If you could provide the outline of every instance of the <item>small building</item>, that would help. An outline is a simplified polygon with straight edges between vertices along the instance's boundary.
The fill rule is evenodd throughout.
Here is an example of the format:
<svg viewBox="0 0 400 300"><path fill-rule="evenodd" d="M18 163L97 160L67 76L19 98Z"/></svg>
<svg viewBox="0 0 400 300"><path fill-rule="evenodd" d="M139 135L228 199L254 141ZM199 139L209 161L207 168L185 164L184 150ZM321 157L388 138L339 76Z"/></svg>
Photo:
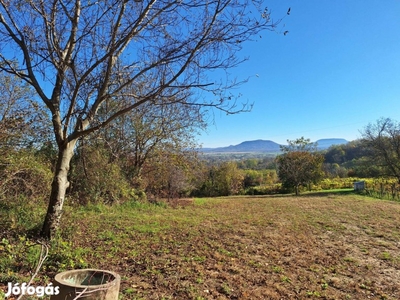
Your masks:
<svg viewBox="0 0 400 300"><path fill-rule="evenodd" d="M357 181L359 182L354 182L354 190L357 191L361 191L365 189L365 181Z"/></svg>

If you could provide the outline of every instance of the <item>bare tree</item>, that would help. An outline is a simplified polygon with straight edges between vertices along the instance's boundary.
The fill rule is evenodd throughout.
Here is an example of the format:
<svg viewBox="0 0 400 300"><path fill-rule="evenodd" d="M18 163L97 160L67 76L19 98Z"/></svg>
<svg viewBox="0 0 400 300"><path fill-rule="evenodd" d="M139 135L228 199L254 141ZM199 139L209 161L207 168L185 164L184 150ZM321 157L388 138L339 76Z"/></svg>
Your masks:
<svg viewBox="0 0 400 300"><path fill-rule="evenodd" d="M371 156L373 163L381 168L382 174L380 175L396 177L400 184L400 123L397 122L389 118L380 118L375 124L371 123L362 131L362 141L367 148L371 150Z"/></svg>
<svg viewBox="0 0 400 300"><path fill-rule="evenodd" d="M26 83L20 79L6 74L0 74L0 81L0 155L11 149L19 148L40 142L39 139L43 139L50 133L45 130L46 125L44 108L40 106L38 102L32 97L32 91Z"/></svg>
<svg viewBox="0 0 400 300"><path fill-rule="evenodd" d="M230 113L240 111L230 99L234 98L226 90L239 83L226 81L216 82L208 77L209 71L219 70L226 71L244 61L236 55L244 43L264 30L274 30L277 23L271 20L269 10L262 8L262 0L145 0L141 1L117 0L94 1L90 0L25 0L0 0L0 69L24 80L31 85L49 110L58 150L58 158L47 212L41 234L50 239L59 226L66 190L69 184L67 175L74 148L78 139L108 125L116 118L156 98L164 100L167 106L171 98L192 105L217 108ZM96 114L109 98L119 103L106 120L96 120ZM197 88L200 96L187 98L187 93ZM130 101L118 101L122 99L130 99Z"/></svg>
<svg viewBox="0 0 400 300"><path fill-rule="evenodd" d="M96 131L95 138L88 137L89 141L86 145L106 148L112 154L112 161L118 161L126 166L125 169L131 178L140 177L143 165L155 155L159 150L169 148L175 152L179 150L190 149L194 150L197 145L195 141L195 136L198 131L207 126L204 120L204 114L198 106L187 105L181 101L177 102L172 99L168 105L164 105L163 99L155 99L151 102L145 103L134 110L119 117L109 126L103 130ZM104 111L97 115L108 118L108 112ZM112 102L108 107L112 112Z"/></svg>

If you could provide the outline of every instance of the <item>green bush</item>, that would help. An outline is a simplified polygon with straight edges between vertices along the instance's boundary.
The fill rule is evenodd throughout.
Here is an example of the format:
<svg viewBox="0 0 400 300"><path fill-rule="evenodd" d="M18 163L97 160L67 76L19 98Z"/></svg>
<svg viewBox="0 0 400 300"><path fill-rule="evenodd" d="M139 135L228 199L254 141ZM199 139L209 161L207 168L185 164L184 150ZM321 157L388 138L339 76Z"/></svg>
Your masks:
<svg viewBox="0 0 400 300"><path fill-rule="evenodd" d="M43 202L39 205L32 201L27 197L22 195L11 200L5 205L0 207L0 227L5 228L4 234L7 232L18 232L37 231L42 224L45 212L46 206Z"/></svg>
<svg viewBox="0 0 400 300"><path fill-rule="evenodd" d="M136 191L132 189L125 175L117 164L112 162L106 150L101 148L87 147L84 152L77 155L72 164L70 180L71 184L70 195L72 195L74 202L85 205L89 203L98 203L113 204L123 202L129 200L138 200L140 197Z"/></svg>
<svg viewBox="0 0 400 300"><path fill-rule="evenodd" d="M44 264L44 268L49 271L59 272L64 271L70 269L77 269L89 267L84 257L88 250L83 248L74 246L72 242L65 240L60 237L58 237L51 240L48 257Z"/></svg>
<svg viewBox="0 0 400 300"><path fill-rule="evenodd" d="M24 236L19 236L16 238L10 238L12 239L3 238L0 242L0 250L3 254L0 258L0 273L4 275L0 278L0 282L4 282L16 280L21 280L21 275L19 274L24 274L28 273L36 268L40 254L41 250L41 245L34 242L28 239Z"/></svg>
<svg viewBox="0 0 400 300"><path fill-rule="evenodd" d="M40 257L44 255L41 244L29 239L25 236L19 236L14 238L3 238L0 241L0 251L2 254L0 257L0 283L4 283L14 281L27 281L30 275L37 267ZM42 271L49 272L59 272L69 269L86 268L88 265L85 259L85 254L89 250L74 246L72 242L64 240L59 236L51 240L48 245L48 255L42 266Z"/></svg>
<svg viewBox="0 0 400 300"><path fill-rule="evenodd" d="M224 162L219 165L210 167L206 172L205 177L201 186L197 190L193 192L192 196L208 196L206 197L235 195L243 193L244 174L242 170L238 169L237 164L233 162Z"/></svg>
<svg viewBox="0 0 400 300"><path fill-rule="evenodd" d="M278 183L276 184L261 186L251 187L245 190L245 195L268 195L281 193L285 192L282 189L282 184Z"/></svg>
<svg viewBox="0 0 400 300"><path fill-rule="evenodd" d="M8 152L6 156L0 157L0 200L7 205L12 204L13 201L18 201L22 199L32 202L32 201L44 203L50 193L50 189L53 175L51 169L51 164L44 158L33 153L33 151L27 150L22 150L18 151Z"/></svg>
<svg viewBox="0 0 400 300"><path fill-rule="evenodd" d="M52 178L51 165L45 158L37 155L32 151L28 150L21 150L17 151L9 151L6 155L0 156L0 227L3 228L2 232L2 237L15 236L17 232L19 233L37 229L43 220L48 198L50 194L50 190Z"/></svg>

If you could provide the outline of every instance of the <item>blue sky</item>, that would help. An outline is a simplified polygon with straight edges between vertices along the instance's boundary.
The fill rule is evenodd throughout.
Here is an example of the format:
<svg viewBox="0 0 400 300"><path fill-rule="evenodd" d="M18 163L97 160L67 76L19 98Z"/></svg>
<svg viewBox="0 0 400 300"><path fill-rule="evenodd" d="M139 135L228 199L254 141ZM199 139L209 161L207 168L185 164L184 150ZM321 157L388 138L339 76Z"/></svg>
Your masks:
<svg viewBox="0 0 400 300"><path fill-rule="evenodd" d="M242 79L248 76L250 80L235 91L242 94L242 100L254 103L252 112L230 115L215 110L213 121L205 132L198 136L198 142L205 147L218 147L238 144L242 141L260 139L271 140L281 143L303 136L314 141L321 138L342 138L353 140L361 137L360 132L369 122L374 122L381 117L388 117L400 121L400 0L359 0L343 1L321 0L276 0L267 2L274 20L286 15L287 8L291 7L291 14L282 21L279 31L290 31L286 36L272 32L264 32L261 39L246 44L240 55L250 60L230 72Z"/></svg>

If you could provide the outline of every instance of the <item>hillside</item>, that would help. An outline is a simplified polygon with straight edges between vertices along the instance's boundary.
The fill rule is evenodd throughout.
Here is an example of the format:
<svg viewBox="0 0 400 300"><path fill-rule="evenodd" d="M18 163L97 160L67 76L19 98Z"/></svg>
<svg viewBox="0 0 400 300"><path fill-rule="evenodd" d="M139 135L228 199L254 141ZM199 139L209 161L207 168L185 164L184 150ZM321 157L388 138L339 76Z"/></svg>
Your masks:
<svg viewBox="0 0 400 300"><path fill-rule="evenodd" d="M319 150L323 150L328 148L333 145L337 145L346 144L349 142L347 140L339 138L331 138L329 139L321 139L316 141L317 145Z"/></svg>
<svg viewBox="0 0 400 300"><path fill-rule="evenodd" d="M226 147L210 148L205 148L201 149L202 152L207 153L276 153L280 152L280 144L270 140L266 140L258 139L260 140L245 141L237 145L231 145ZM349 141L339 138L331 138L329 139L321 139L316 141L319 150L323 150L328 148L333 145L345 144Z"/></svg>
<svg viewBox="0 0 400 300"><path fill-rule="evenodd" d="M249 141L245 141L237 145L232 145L225 147L214 148L210 148L202 149L203 152L220 153L226 153L249 152L279 152L280 150L280 145L272 141L267 140L263 140L259 140Z"/></svg>

